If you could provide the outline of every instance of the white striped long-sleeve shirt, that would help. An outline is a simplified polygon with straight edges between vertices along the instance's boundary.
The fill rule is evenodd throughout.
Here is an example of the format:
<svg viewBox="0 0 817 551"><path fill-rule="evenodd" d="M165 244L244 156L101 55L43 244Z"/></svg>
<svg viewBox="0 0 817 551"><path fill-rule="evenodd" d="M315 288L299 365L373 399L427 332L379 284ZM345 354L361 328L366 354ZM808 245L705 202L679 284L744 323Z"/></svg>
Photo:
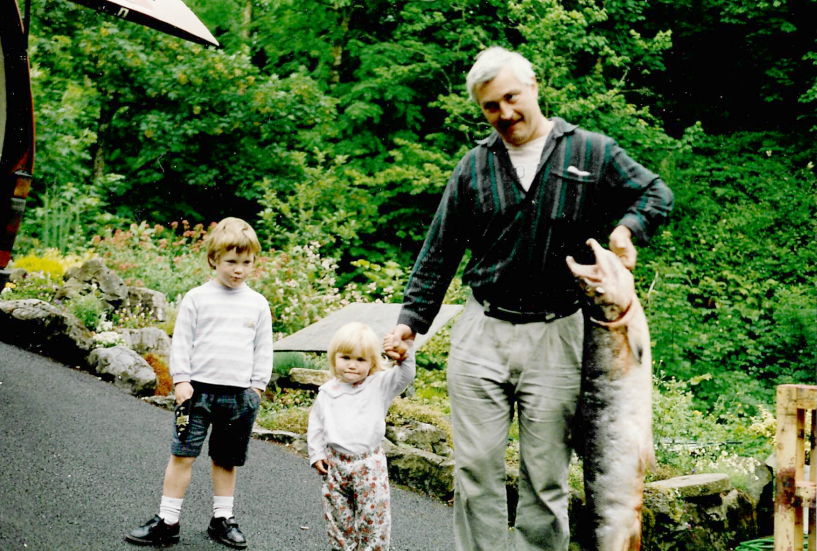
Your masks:
<svg viewBox="0 0 817 551"><path fill-rule="evenodd" d="M182 300L175 325L170 358L170 371L174 383L194 381L211 384L246 388L251 387L265 390L271 376L273 361L272 329L270 307L265 297L250 288L245 284L236 289L230 289L213 280L189 291Z"/></svg>

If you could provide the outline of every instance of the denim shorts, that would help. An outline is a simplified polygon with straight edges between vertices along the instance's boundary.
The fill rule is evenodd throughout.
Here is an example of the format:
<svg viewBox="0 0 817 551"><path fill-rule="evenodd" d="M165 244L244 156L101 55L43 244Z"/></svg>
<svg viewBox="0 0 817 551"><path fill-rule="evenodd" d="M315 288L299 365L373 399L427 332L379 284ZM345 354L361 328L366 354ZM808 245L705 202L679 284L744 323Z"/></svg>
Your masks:
<svg viewBox="0 0 817 551"><path fill-rule="evenodd" d="M197 388L195 383L188 428L180 439L176 429L174 418L171 454L181 457L199 457L209 428L212 424L212 429L209 441L209 455L215 464L227 468L245 465L252 430L261 400L257 392L251 388L241 389L234 393L211 392Z"/></svg>

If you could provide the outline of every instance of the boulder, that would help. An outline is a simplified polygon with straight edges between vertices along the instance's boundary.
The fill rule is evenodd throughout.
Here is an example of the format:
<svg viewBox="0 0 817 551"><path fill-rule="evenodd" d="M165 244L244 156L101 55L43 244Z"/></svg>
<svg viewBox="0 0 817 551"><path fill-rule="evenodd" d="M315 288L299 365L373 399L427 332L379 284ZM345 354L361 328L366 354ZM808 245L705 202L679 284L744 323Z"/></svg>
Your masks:
<svg viewBox="0 0 817 551"><path fill-rule="evenodd" d="M92 370L104 379L111 381L118 387L134 395L141 396L152 394L157 384L157 378L152 368L142 357L132 350L121 345L109 348L99 348L90 353L88 361Z"/></svg>
<svg viewBox="0 0 817 551"><path fill-rule="evenodd" d="M92 335L79 320L62 309L38 299L22 299L24 300L0 301L0 337L3 341L71 365L84 367L86 359L93 347Z"/></svg>
<svg viewBox="0 0 817 551"><path fill-rule="evenodd" d="M388 447L385 451L388 461L389 476L392 480L441 499L446 500L452 499L453 495L454 460L415 448L395 445Z"/></svg>
<svg viewBox="0 0 817 551"><path fill-rule="evenodd" d="M129 287L126 304L132 308L138 308L147 315L158 321L165 321L167 313L167 299L163 293L146 288L140 287Z"/></svg>
<svg viewBox="0 0 817 551"><path fill-rule="evenodd" d="M644 549L683 549L687 551L726 551L732 549L740 542L757 537L757 519L752 499L743 491L731 487L728 476L724 474L703 474L678 477L648 484L645 488L645 510L656 519L649 535L650 545Z"/></svg>
<svg viewBox="0 0 817 551"><path fill-rule="evenodd" d="M175 396L172 394L165 396L149 396L141 398L146 402L158 407L172 411L175 409Z"/></svg>
<svg viewBox="0 0 817 551"><path fill-rule="evenodd" d="M452 450L447 444L447 437L446 432L430 424L415 421L411 421L403 425L397 426L387 426L386 431L386 437L391 441L398 445L403 445L425 450L439 455L448 456L452 455Z"/></svg>
<svg viewBox="0 0 817 551"><path fill-rule="evenodd" d="M288 380L296 386L306 387L314 390L334 377L329 370L320 370L301 368L293 368L289 371Z"/></svg>
<svg viewBox="0 0 817 551"><path fill-rule="evenodd" d="M728 475L720 473L706 473L708 474L687 475L654 482L647 485L649 487L674 492L677 497L686 498L713 495L729 491L732 487L731 482Z"/></svg>
<svg viewBox="0 0 817 551"><path fill-rule="evenodd" d="M96 285L100 293L101 298L115 308L122 304L128 297L128 289L121 277L109 269L101 258L97 257L87 261L80 267L69 268L64 277L67 282L57 294L57 298L68 296L75 296L76 293L83 294L89 291L92 285Z"/></svg>
<svg viewBox="0 0 817 551"><path fill-rule="evenodd" d="M143 356L150 353L160 357L167 363L169 361L171 345L171 338L162 330L155 327L146 327L138 329L118 329L116 330L121 336L126 345L138 354Z"/></svg>
<svg viewBox="0 0 817 551"><path fill-rule="evenodd" d="M296 452L305 457L308 455L308 448L306 440L306 435L280 430L270 430L262 427L257 424L253 428L252 433L254 437L263 440L273 441L291 448Z"/></svg>

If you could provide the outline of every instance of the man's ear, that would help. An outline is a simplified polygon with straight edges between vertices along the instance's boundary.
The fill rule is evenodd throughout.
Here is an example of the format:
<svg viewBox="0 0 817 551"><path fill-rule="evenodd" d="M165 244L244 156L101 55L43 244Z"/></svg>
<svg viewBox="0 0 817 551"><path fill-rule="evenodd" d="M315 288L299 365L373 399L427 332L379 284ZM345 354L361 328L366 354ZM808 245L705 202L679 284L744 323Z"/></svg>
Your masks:
<svg viewBox="0 0 817 551"><path fill-rule="evenodd" d="M215 269L216 268L216 264L214 259L208 256L207 258L208 264L211 269Z"/></svg>
<svg viewBox="0 0 817 551"><path fill-rule="evenodd" d="M538 96L538 81L534 75L532 79L531 87L534 94Z"/></svg>

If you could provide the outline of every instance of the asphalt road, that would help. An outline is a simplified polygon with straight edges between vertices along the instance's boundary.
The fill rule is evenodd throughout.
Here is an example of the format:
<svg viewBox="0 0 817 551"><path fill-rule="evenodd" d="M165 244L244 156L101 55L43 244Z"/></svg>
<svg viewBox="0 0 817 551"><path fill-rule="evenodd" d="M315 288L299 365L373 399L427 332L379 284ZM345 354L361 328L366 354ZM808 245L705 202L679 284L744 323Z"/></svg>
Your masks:
<svg viewBox="0 0 817 551"><path fill-rule="evenodd" d="M158 509L163 474L169 455L172 414L129 395L94 376L0 342L0 551L104 550L109 551L141 549L124 541L124 534L153 516ZM236 517L252 549L276 551L329 550L323 524L319 478L305 459L277 444L253 440L247 465L239 469L235 508ZM453 549L452 510L445 504L392 486L392 551L443 551ZM213 507L208 458L204 454L194 465L193 479L184 503L180 543L170 549L214 551L227 548L209 540L206 530Z"/></svg>

